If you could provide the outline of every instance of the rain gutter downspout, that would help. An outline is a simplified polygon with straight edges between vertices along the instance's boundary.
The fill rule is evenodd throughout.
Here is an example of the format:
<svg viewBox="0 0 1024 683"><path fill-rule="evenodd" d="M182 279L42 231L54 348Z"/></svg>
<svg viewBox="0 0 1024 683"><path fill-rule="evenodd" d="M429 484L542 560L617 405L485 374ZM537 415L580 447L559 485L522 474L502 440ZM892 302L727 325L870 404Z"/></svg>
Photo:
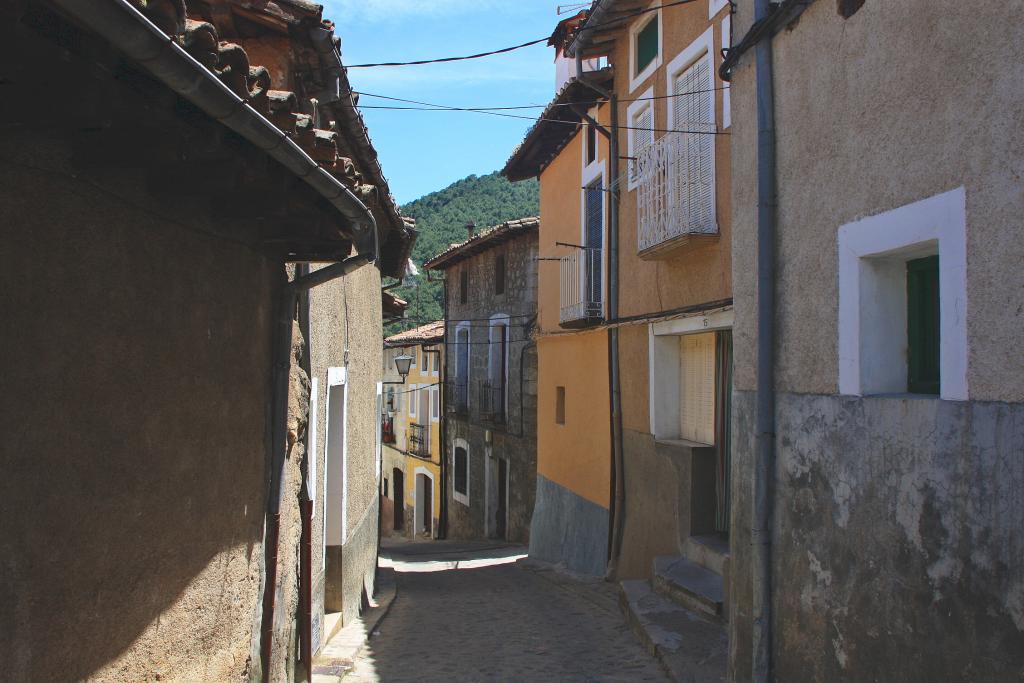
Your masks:
<svg viewBox="0 0 1024 683"><path fill-rule="evenodd" d="M775 473L775 395L774 380L776 231L777 207L776 151L772 60L772 39L759 40L755 48L757 119L757 188L758 192L757 257L757 289L758 317L756 417L756 460L754 469L753 520L751 531L753 576L753 635L752 680L756 683L765 683L772 678L772 600L771 596L772 562L771 536ZM764 19L770 11L770 0L755 0L755 21Z"/></svg>
<svg viewBox="0 0 1024 683"><path fill-rule="evenodd" d="M740 58L752 48L755 53L755 76L757 128L757 359L756 424L751 533L752 642L751 679L754 683L765 683L773 677L772 587L772 532L776 470L775 440L776 436L774 370L776 297L775 292L777 205L776 147L772 37L779 28L794 20L814 0L790 0L774 5L768 0L754 0L754 22L741 42L728 51L719 71L723 80L730 81L732 70Z"/></svg>
<svg viewBox="0 0 1024 683"><path fill-rule="evenodd" d="M379 258L379 240L376 223L370 211L350 190L313 160L292 140L230 89L179 45L175 37L166 35L127 0L49 0L56 6L141 65L172 90L279 162L294 174L302 179L336 208L355 231L352 237L359 253L372 251L374 263Z"/></svg>
<svg viewBox="0 0 1024 683"><path fill-rule="evenodd" d="M608 330L609 340L609 377L611 400L612 467L613 493L608 565L606 571L606 579L615 579L622 547L625 515L624 450L621 402L621 388L619 340L619 329L615 327ZM606 314L609 320L618 318L619 276L619 142L618 99L616 94L586 79L583 74L582 51L576 50L575 55L577 80L610 102L609 164L609 175L611 179L609 190L608 255L608 298Z"/></svg>
<svg viewBox="0 0 1024 683"><path fill-rule="evenodd" d="M291 366L291 355L294 314L299 294L320 285L347 274L371 261L370 254L359 254L286 283L281 292L275 322L273 377L273 427L271 477L267 505L267 524L265 546L266 567L261 632L261 652L263 681L270 681L273 647L274 615L276 604L278 558L281 516L280 512L284 494L284 466L289 447L287 426L288 406L288 394Z"/></svg>

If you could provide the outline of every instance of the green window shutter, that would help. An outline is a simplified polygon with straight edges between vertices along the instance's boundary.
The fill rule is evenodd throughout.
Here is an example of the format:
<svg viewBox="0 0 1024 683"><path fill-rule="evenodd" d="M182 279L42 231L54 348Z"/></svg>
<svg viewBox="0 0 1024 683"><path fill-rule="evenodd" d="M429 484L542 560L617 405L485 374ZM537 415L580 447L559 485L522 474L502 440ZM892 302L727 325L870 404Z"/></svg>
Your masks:
<svg viewBox="0 0 1024 683"><path fill-rule="evenodd" d="M940 386L939 356L940 348L939 273L939 258L938 255L907 261L908 391L912 393L938 394Z"/></svg>
<svg viewBox="0 0 1024 683"><path fill-rule="evenodd" d="M659 41L657 17L654 17L636 36L636 75L639 75L657 57Z"/></svg>

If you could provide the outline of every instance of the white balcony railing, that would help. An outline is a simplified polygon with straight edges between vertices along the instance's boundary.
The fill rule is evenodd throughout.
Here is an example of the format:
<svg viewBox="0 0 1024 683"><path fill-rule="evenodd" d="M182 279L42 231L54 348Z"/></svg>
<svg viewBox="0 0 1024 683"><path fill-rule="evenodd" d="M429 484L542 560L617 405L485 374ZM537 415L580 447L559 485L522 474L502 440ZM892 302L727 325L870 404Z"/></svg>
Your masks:
<svg viewBox="0 0 1024 683"><path fill-rule="evenodd" d="M638 220L638 251L642 254L682 237L718 235L715 211L714 173L714 134L714 125L694 123L686 127L695 133L668 133L640 153L636 161Z"/></svg>
<svg viewBox="0 0 1024 683"><path fill-rule="evenodd" d="M561 259L560 268L560 322L564 323L597 319L602 318L602 248L582 248L576 249L568 256Z"/></svg>

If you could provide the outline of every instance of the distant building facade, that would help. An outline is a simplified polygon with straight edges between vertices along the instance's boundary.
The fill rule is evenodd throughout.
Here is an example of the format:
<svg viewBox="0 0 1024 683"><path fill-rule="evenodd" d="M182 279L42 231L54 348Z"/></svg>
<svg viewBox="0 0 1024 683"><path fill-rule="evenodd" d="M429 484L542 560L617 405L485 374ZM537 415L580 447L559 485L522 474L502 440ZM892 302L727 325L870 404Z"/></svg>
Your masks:
<svg viewBox="0 0 1024 683"><path fill-rule="evenodd" d="M442 424L444 414L442 385L444 358L444 321L438 321L390 336L384 342L384 394L382 436L384 451L382 490L382 533L386 536L433 539L440 536L443 503L444 451ZM394 360L404 356L411 358L410 371L403 384Z"/></svg>
<svg viewBox="0 0 1024 683"><path fill-rule="evenodd" d="M444 272L446 321L445 430L447 537L454 539L492 538L524 543L529 540L536 484L536 350L534 337L537 307L537 263L539 218L528 218L504 223L472 236L426 262L425 268Z"/></svg>

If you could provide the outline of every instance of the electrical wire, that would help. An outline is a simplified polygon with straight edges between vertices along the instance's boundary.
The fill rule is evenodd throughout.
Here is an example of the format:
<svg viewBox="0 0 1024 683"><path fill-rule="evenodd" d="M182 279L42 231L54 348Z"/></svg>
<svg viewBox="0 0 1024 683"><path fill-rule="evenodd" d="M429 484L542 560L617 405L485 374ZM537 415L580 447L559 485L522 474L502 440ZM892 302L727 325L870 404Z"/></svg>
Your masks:
<svg viewBox="0 0 1024 683"><path fill-rule="evenodd" d="M510 52L551 40L549 35L516 45L470 55L445 57L401 62L387 62L346 65L346 69L364 68L410 66L471 60ZM666 8L695 2L698 0L677 0L673 2L665 3L656 6L635 10L603 23L592 26L583 26L580 30L594 30L621 23L636 16Z"/></svg>
<svg viewBox="0 0 1024 683"><path fill-rule="evenodd" d="M527 116L498 111L450 107L423 102L411 101L412 103L435 108L429 109L414 109L418 111L464 111L502 117L540 122L548 122L576 127L582 124L578 121L569 121L551 118ZM622 130L637 130L647 132L671 133L705 135L729 135L729 131L702 131L678 129L651 128L619 125L618 128ZM410 107L397 107L368 105L359 107L363 109L392 110L410 110Z"/></svg>
<svg viewBox="0 0 1024 683"><path fill-rule="evenodd" d="M550 37L544 37L513 46L491 51L462 56L420 60L404 62L390 62L349 65L345 68L364 68L406 66L430 64L460 61L475 59L509 52L513 51L548 41Z"/></svg>
<svg viewBox="0 0 1024 683"><path fill-rule="evenodd" d="M489 107L459 107L427 103L414 100L352 90L352 94L405 103L424 105L428 108L422 109L415 107L405 107L396 109L421 110L428 110L433 109L463 111L500 111L538 109L545 109L549 107L585 107L589 108L601 104L606 104L607 100L600 100L563 103L553 103L537 105L524 105ZM666 99L729 90L732 86L724 86L690 91L666 95L619 99L619 103L626 103ZM374 105L357 105L361 108L382 108Z"/></svg>

